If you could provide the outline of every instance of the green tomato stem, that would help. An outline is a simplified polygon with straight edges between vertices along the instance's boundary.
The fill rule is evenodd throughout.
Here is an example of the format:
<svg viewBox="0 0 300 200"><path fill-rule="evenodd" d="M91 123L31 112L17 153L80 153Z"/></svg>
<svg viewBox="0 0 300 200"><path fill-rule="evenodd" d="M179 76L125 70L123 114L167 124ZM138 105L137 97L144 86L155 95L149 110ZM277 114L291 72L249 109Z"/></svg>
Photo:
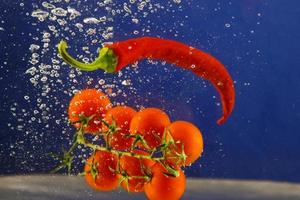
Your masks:
<svg viewBox="0 0 300 200"><path fill-rule="evenodd" d="M166 151L170 145L174 145L173 140L167 142L164 137L163 144L156 148L148 155L143 155L130 152L116 150L111 148L110 145L102 146L89 142L86 138L84 129L88 123L93 117L89 117L81 116L81 125L79 129L77 129L76 133L73 139L73 143L68 151L64 153L64 155L61 160L62 162L58 167L53 170L54 173L67 166L69 174L71 169L72 163L74 156L74 151L78 145L83 145L84 147L91 148L94 152L99 151L108 152L114 154L118 156L118 165L117 169L118 173L122 174L121 172L119 160L121 156L125 156L134 157L140 160L142 159L146 159L158 162L162 164L167 171L166 175L175 177L179 177L179 171L173 168L163 161L167 160L166 159ZM105 123L109 130L106 134L99 134L107 137L108 142L109 142L111 134L119 130L114 121L112 125ZM151 180L152 175L148 173L143 168L144 176L136 176L130 177L127 175L123 178L127 179L125 181L129 179L134 178L146 179L147 181ZM132 146L135 147L136 143L139 142L145 143L147 147L147 143L141 135L135 135L135 140ZM154 152L161 152L164 154L159 157L153 157ZM94 177L96 173L92 172ZM167 132L163 133L167 135ZM179 155L176 156L180 157ZM133 135L130 136L133 137Z"/></svg>

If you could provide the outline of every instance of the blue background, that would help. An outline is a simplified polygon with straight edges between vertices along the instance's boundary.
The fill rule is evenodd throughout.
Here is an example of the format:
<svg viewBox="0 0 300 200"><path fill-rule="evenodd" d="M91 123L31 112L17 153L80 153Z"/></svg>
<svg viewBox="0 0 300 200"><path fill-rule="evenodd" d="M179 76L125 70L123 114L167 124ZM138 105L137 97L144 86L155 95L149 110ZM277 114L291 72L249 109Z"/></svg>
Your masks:
<svg viewBox="0 0 300 200"><path fill-rule="evenodd" d="M204 136L205 150L203 157L185 171L190 176L217 178L250 179L265 179L283 181L300 182L300 136L299 132L300 116L300 5L300 1L264 0L247 0L219 1L213 0L195 1L182 1L179 5L168 1L159 1L167 7L158 13L149 14L148 18L133 26L129 19L120 15L115 17L111 25L114 26L114 41L145 35L156 36L178 40L211 53L225 64L235 81L236 91L236 106L228 122L221 126L216 125L216 121L221 114L218 95L211 85L190 73L168 65L162 67L161 62L155 65L144 62L139 63L138 74L129 69L124 70L124 75L131 79L135 90L128 98L114 97L113 102L124 102L131 106L142 105L146 107L155 106L164 109L174 121L180 119L193 122L200 128ZM41 86L33 87L26 72L29 67L30 52L28 48L34 42L33 38L40 35L38 28L42 31L48 22L32 25L32 21L37 21L29 16L37 2L24 1L24 6L20 6L21 1L10 1L0 0L0 27L4 28L0 33L0 118L0 174L9 174L48 173L57 163L47 153L59 151L62 145L67 145L73 133L74 129L65 123L66 106L71 96L63 91L70 91L72 83L52 86L57 88L50 92L48 98L40 96ZM119 78L113 75L107 75L100 72L91 72L78 77L77 89L93 87L101 77L111 83ZM51 118L40 123L27 123L39 97L51 107L47 114ZM70 51L74 55L79 54L81 46L89 46L92 38L83 34L71 38L68 43L73 47ZM55 46L62 37L71 36L66 32L62 32L61 37L52 39L50 43L53 52L43 56L44 61L49 63L56 54ZM67 83L70 67L64 66L61 70L61 79ZM134 35L133 30L141 30L146 27L152 31ZM96 11L83 12L81 18L93 15L97 15ZM91 5L92 1L82 3L82 7ZM30 102L24 101L24 95L30 96ZM88 77L94 78L91 84L87 84ZM54 122L60 118L63 122L58 125ZM95 44L91 51L96 52ZM120 86L124 91L128 88ZM80 164L76 170L80 172ZM71 5L76 8L76 2Z"/></svg>

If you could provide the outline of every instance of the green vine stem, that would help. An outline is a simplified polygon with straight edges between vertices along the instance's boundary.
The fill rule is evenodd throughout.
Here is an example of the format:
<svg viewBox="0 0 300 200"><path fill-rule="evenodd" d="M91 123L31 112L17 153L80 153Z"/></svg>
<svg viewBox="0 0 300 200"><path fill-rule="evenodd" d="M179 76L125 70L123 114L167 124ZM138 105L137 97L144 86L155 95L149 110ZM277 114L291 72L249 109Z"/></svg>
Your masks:
<svg viewBox="0 0 300 200"><path fill-rule="evenodd" d="M166 175L175 177L179 177L179 171L169 165L165 162L167 153L170 151L170 147L177 148L174 141L169 132L165 130L162 141L161 140L161 145L150 151L149 155L145 155L137 154L133 152L121 151L111 148L110 143L111 136L115 133L120 130L116 125L115 121L113 120L112 124L108 124L108 123L101 119L101 122L109 129L105 132L100 132L99 135L106 138L106 142L105 146L101 146L90 142L86 139L85 134L85 128L89 122L95 116L85 117L80 115L80 128L76 132L73 138L73 142L71 146L68 151L62 151L64 152L62 157L60 157L61 162L52 172L56 172L66 167L68 169L68 173L70 174L73 160L74 156L74 150L79 146L77 145L82 145L87 148L91 148L94 152L98 151L109 152L116 155L120 158L121 156L125 156L134 157L140 160L143 159L147 159L161 163L167 171ZM122 177L122 181L128 181L129 179L136 178L146 179L148 182L151 178L151 174L147 172L143 169L145 176L129 176L127 173L120 169L119 158L118 163L117 171ZM131 150L135 149L138 142L142 143L146 149L150 149L143 137L143 136L139 134L129 135L129 137L134 138L134 141ZM184 146L182 146L181 153L176 152L174 156L180 160L185 162L186 158L186 154L184 152ZM162 155L157 157L154 155L157 153L161 153ZM96 177L95 174L93 170L93 177ZM59 156L52 156L57 158ZM81 175L85 175L82 172ZM93 167L90 168L93 169Z"/></svg>

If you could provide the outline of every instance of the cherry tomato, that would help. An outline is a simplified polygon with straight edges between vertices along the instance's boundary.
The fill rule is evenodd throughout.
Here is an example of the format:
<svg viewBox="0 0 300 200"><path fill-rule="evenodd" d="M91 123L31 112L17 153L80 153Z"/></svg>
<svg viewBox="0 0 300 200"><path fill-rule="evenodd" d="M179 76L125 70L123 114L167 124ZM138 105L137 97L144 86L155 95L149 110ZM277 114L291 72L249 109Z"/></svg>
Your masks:
<svg viewBox="0 0 300 200"><path fill-rule="evenodd" d="M202 135L200 131L196 126L191 123L184 121L174 121L168 128L169 133L170 133L174 140L175 144L172 149L172 145L169 151L166 155L167 159L170 163L180 165L180 166L185 165L189 165L193 163L194 161L198 159L203 151L203 139ZM176 158L176 153L180 155L183 151L183 150L187 157L184 164L184 160ZM181 148L184 147L184 149Z"/></svg>
<svg viewBox="0 0 300 200"><path fill-rule="evenodd" d="M88 159L85 166L84 170L86 174L85 177L86 181L88 184L90 186L94 189L104 191L109 191L114 189L118 187L118 180L119 176L118 175L114 170L116 170L117 166L117 157L113 154L109 152L99 151L98 151ZM92 177L94 176L96 172L96 176Z"/></svg>
<svg viewBox="0 0 300 200"><path fill-rule="evenodd" d="M95 89L86 89L79 92L71 99L68 111L69 117L70 122L75 123L75 127L78 128L80 127L80 122L78 122L80 119L80 115L84 115L86 117L94 116L89 122L86 128L85 127L85 132L95 133L101 130L102 124L100 118L103 118L103 116L106 112L110 105L110 101L107 96L103 93Z"/></svg>
<svg viewBox="0 0 300 200"><path fill-rule="evenodd" d="M147 159L139 159L135 157L125 155L121 157L120 161L121 169L125 171L129 177L132 176L128 180L128 182L124 181L121 184L124 189L129 192L142 192L144 189L144 185L147 180L148 179L143 178L139 178L143 176L147 177L147 171L151 170L150 169L155 163L154 161ZM147 155L149 154L145 152L140 150L135 150L132 152L138 154L143 155ZM134 175L136 178L133 177Z"/></svg>
<svg viewBox="0 0 300 200"><path fill-rule="evenodd" d="M185 176L183 172L180 168L176 169L178 170L180 175L177 177L168 176L163 173L167 172L163 166L159 163L156 163L152 168L152 177L151 181L145 184L144 187L145 193L149 200L179 200L183 194L185 190L186 180Z"/></svg>
<svg viewBox="0 0 300 200"><path fill-rule="evenodd" d="M142 135L147 143L148 146L152 149L160 145L166 127L170 124L170 120L167 114L161 110L157 108L147 108L138 112L133 118L130 125L130 133L133 134L138 134Z"/></svg>
<svg viewBox="0 0 300 200"><path fill-rule="evenodd" d="M117 150L124 151L129 150L131 147L133 140L134 139L127 137L130 135L129 130L129 128L131 120L136 113L136 112L133 108L125 106L118 106L108 110L104 118L104 121L112 126L113 120L116 124L116 128L117 128L121 129L113 133L110 138L110 143L111 147ZM108 127L105 125L103 125L103 131L107 131Z"/></svg>

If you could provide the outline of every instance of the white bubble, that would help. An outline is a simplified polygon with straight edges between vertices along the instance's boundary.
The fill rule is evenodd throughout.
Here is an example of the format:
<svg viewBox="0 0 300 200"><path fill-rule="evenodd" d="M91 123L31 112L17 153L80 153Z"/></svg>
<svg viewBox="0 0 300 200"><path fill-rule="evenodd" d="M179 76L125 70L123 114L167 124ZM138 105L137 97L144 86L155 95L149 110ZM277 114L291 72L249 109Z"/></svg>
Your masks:
<svg viewBox="0 0 300 200"><path fill-rule="evenodd" d="M76 77L75 74L71 73L69 75L70 78L75 78Z"/></svg>
<svg viewBox="0 0 300 200"><path fill-rule="evenodd" d="M93 35L96 34L96 27L95 29L91 28L89 29L85 32L89 35Z"/></svg>
<svg viewBox="0 0 300 200"><path fill-rule="evenodd" d="M43 34L43 38L46 39L50 37L52 35L48 32L44 32Z"/></svg>
<svg viewBox="0 0 300 200"><path fill-rule="evenodd" d="M51 30L52 32L56 32L56 27L52 25L50 26L51 25L48 26L49 30Z"/></svg>
<svg viewBox="0 0 300 200"><path fill-rule="evenodd" d="M34 67L30 67L32 68L27 69L25 73L28 74L34 75L34 73L38 70Z"/></svg>
<svg viewBox="0 0 300 200"><path fill-rule="evenodd" d="M125 3L123 7L125 11L131 14L132 12L130 8L129 8Z"/></svg>
<svg viewBox="0 0 300 200"><path fill-rule="evenodd" d="M83 31L83 24L80 23L76 23L75 25L79 30Z"/></svg>
<svg viewBox="0 0 300 200"><path fill-rule="evenodd" d="M59 7L57 8L55 8L51 10L51 13L54 15L58 16L62 16L62 17L67 15L68 12L64 9Z"/></svg>
<svg viewBox="0 0 300 200"><path fill-rule="evenodd" d="M43 76L41 79L42 82L45 82L49 79L45 76Z"/></svg>
<svg viewBox="0 0 300 200"><path fill-rule="evenodd" d="M83 19L83 22L87 24L98 24L100 21L97 19L93 17L90 17Z"/></svg>
<svg viewBox="0 0 300 200"><path fill-rule="evenodd" d="M71 20L77 18L75 17L81 16L81 13L75 9L70 7L68 7L67 10L68 13L70 13L70 18Z"/></svg>
<svg viewBox="0 0 300 200"><path fill-rule="evenodd" d="M124 80L122 81L122 85L127 86L131 85L131 80L127 79L129 80Z"/></svg>
<svg viewBox="0 0 300 200"><path fill-rule="evenodd" d="M138 24L139 22L139 20L135 18L133 18L132 21L133 23Z"/></svg>
<svg viewBox="0 0 300 200"><path fill-rule="evenodd" d="M99 20L101 22L105 22L107 20L106 16L102 16L104 17L100 17Z"/></svg>
<svg viewBox="0 0 300 200"><path fill-rule="evenodd" d="M39 20L43 20L50 15L49 14L49 13L45 11L38 9L36 10L34 10L31 15L33 17L35 17L39 19Z"/></svg>
<svg viewBox="0 0 300 200"><path fill-rule="evenodd" d="M52 9L54 9L56 6L50 3L46 2L42 2L42 6L45 8Z"/></svg>
<svg viewBox="0 0 300 200"><path fill-rule="evenodd" d="M230 28L231 26L231 24L230 23L226 23L225 26L226 28Z"/></svg>
<svg viewBox="0 0 300 200"><path fill-rule="evenodd" d="M64 19L57 19L58 24L62 26L66 25L67 23L68 22Z"/></svg>
<svg viewBox="0 0 300 200"><path fill-rule="evenodd" d="M103 79L101 79L98 81L99 85L104 85L105 84L105 80Z"/></svg>

